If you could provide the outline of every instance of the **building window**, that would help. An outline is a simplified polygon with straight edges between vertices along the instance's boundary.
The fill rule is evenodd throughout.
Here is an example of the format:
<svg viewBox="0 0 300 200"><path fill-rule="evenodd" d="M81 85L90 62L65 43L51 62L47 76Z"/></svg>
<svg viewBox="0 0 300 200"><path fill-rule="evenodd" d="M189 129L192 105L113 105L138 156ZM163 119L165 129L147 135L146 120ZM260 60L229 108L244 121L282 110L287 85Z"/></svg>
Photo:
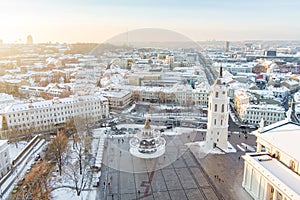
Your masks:
<svg viewBox="0 0 300 200"><path fill-rule="evenodd" d="M217 112L217 104L215 104L215 108L214 111Z"/></svg>
<svg viewBox="0 0 300 200"><path fill-rule="evenodd" d="M222 127L223 124L223 120L222 119L220 123Z"/></svg>
<svg viewBox="0 0 300 200"><path fill-rule="evenodd" d="M222 104L221 111L223 114L224 110L224 104Z"/></svg>
<svg viewBox="0 0 300 200"><path fill-rule="evenodd" d="M290 162L290 169L294 171L295 171L295 163L292 159Z"/></svg>
<svg viewBox="0 0 300 200"><path fill-rule="evenodd" d="M219 95L217 91L215 94L216 99L217 98L218 98Z"/></svg>
<svg viewBox="0 0 300 200"><path fill-rule="evenodd" d="M216 119L214 119L214 125L216 125Z"/></svg>

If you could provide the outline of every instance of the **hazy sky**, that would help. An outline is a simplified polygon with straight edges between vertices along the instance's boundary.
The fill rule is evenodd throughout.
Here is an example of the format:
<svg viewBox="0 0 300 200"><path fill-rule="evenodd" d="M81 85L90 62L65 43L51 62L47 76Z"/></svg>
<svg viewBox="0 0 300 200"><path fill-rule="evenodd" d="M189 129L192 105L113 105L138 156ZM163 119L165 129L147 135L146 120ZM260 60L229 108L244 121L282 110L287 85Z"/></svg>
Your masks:
<svg viewBox="0 0 300 200"><path fill-rule="evenodd" d="M181 33L194 40L250 40L254 39L263 40L300 40L300 24L298 21L300 18L300 1L296 0L177 0L1 0L0 5L0 38L5 42L12 42L16 41L25 42L26 37L29 33L33 36L34 42L102 42L113 36L128 30L143 28L162 28L172 30Z"/></svg>

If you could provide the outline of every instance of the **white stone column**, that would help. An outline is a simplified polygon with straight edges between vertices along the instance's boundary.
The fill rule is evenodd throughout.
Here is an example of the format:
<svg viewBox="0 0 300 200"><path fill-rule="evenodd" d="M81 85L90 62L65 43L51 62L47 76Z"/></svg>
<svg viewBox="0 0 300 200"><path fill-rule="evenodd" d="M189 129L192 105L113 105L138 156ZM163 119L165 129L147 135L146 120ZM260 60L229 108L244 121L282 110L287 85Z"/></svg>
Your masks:
<svg viewBox="0 0 300 200"><path fill-rule="evenodd" d="M259 143L257 143L257 152L261 152L262 150L262 145Z"/></svg>
<svg viewBox="0 0 300 200"><path fill-rule="evenodd" d="M273 200L277 200L277 191L274 187Z"/></svg>

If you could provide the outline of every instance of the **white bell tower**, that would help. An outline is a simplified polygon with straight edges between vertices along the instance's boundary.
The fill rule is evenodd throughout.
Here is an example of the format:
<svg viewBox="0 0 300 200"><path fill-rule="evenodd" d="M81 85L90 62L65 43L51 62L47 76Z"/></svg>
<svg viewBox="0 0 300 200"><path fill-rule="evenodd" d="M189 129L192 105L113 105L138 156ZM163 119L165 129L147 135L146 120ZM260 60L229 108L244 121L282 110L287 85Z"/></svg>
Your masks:
<svg viewBox="0 0 300 200"><path fill-rule="evenodd" d="M207 129L206 140L206 146L208 149L212 149L216 147L226 151L227 150L228 132L228 128L229 106L229 99L227 95L227 90L226 86L222 82L222 65L220 68L220 72L219 76L211 87L210 91L209 100Z"/></svg>

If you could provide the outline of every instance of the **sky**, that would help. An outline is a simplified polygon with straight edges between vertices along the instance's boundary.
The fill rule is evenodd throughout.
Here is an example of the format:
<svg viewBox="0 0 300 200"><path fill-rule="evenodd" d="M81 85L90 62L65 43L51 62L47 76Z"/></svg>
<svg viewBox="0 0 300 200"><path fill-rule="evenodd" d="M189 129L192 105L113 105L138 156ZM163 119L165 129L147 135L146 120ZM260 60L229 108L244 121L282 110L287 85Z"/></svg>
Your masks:
<svg viewBox="0 0 300 200"><path fill-rule="evenodd" d="M46 42L95 42L99 43L104 42L114 36L127 31L143 28L158 28L170 30L177 32L197 41L218 40L239 41L248 40L300 40L300 23L296 21L300 18L300 1L293 0L185 0L66 0L1 0L0 5L0 38L5 43L13 42L24 43L28 34L32 36L35 43Z"/></svg>

